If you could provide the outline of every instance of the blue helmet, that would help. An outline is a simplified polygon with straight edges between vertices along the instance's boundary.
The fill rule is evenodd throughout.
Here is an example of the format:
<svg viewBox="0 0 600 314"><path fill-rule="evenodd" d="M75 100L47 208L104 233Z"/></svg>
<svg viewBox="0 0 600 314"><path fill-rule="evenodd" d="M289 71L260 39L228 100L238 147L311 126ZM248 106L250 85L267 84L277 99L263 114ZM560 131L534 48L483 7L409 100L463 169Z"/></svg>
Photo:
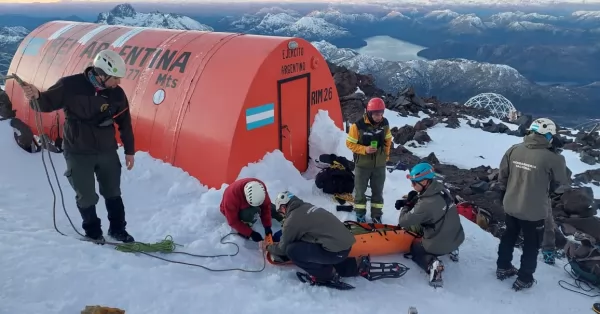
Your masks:
<svg viewBox="0 0 600 314"><path fill-rule="evenodd" d="M436 175L434 171L434 168L428 163L419 163L412 168L407 176L408 179L414 182L419 182L423 180L430 179L434 179Z"/></svg>

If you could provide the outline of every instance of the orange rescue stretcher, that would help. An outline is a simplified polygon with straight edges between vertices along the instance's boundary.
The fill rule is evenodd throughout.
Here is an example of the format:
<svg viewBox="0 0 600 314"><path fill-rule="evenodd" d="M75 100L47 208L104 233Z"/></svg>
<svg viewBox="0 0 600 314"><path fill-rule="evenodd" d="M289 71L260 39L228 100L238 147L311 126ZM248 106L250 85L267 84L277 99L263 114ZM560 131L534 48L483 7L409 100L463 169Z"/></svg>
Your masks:
<svg viewBox="0 0 600 314"><path fill-rule="evenodd" d="M355 221L344 221L344 225L354 234L356 241L352 247L348 257L367 256L365 255L378 256L402 253L406 253L410 251L410 246L415 239L420 237L416 234L394 225L367 223L359 223ZM291 264L291 261L280 262L274 261L269 252L266 252L266 260L273 265L280 265ZM268 244L273 244L272 236L268 236L265 240Z"/></svg>

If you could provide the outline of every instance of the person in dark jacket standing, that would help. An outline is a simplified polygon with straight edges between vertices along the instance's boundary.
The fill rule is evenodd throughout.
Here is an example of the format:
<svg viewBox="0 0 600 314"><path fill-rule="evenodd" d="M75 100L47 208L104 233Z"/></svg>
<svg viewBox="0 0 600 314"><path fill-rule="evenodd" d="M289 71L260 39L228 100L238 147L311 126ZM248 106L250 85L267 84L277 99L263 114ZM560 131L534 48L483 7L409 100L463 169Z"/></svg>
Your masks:
<svg viewBox="0 0 600 314"><path fill-rule="evenodd" d="M276 209L285 216L280 242L265 246L268 252L276 256L287 256L294 264L307 272L315 283L319 282L335 284L340 282L340 276L349 276L348 273L357 273L358 259L348 257L352 247L356 241L352 233L335 215L324 209L303 201L288 191L277 194L275 202Z"/></svg>
<svg viewBox="0 0 600 314"><path fill-rule="evenodd" d="M501 280L518 275L512 287L516 291L532 287L534 280L533 275L537 266L537 258L544 234L544 224L551 207L550 198L550 193L563 194L570 187L566 171L566 163L563 156L550 150L552 139L556 132L556 125L551 119L541 118L533 121L522 143L514 145L507 150L502 159L500 165L499 183L504 188L503 205L505 213L506 229L502 236L499 244L496 277ZM523 250L520 267L518 271L512 264L514 247L522 230L523 237Z"/></svg>
<svg viewBox="0 0 600 314"><path fill-rule="evenodd" d="M443 283L442 273L445 267L438 256L454 253L464 241L465 235L456 206L453 201L450 193L441 182L435 180L435 173L433 167L427 163L419 163L412 168L408 177L412 184L414 191L411 202L404 205L401 209L398 225L406 229L416 226L420 226L423 234L422 239L413 242L409 254L415 263L428 273L430 286L441 287Z"/></svg>
<svg viewBox="0 0 600 314"><path fill-rule="evenodd" d="M381 98L373 98L367 103L366 113L350 127L346 141L346 146L354 153L355 171L355 184L354 207L357 222L366 222L367 200L365 193L369 184L370 184L372 194L370 199L371 207L371 218L374 223L381 223L384 203L383 194L384 185L386 177L386 167L392 145L392 135L390 129L388 120L384 118L385 104Z"/></svg>
<svg viewBox="0 0 600 314"><path fill-rule="evenodd" d="M121 139L124 149L126 166L129 171L134 167L134 138L128 100L124 91L119 85L126 72L126 64L119 54L111 50L102 50L95 56L92 66L87 68L81 73L61 78L52 86L42 93L33 85L26 83L23 88L33 110L44 112L51 112L62 109L65 116L63 149L67 167L65 175L76 194L76 202L83 221L82 226L87 238L99 242L104 242L101 220L96 215L96 207L99 197L96 192L94 175L97 179L100 193L104 197L110 225L107 234L116 240L124 242L133 242L134 238L126 231L125 211L121 195L121 162L117 153L118 145L116 139L114 123L118 125ZM33 99L37 100L39 108L34 105Z"/></svg>

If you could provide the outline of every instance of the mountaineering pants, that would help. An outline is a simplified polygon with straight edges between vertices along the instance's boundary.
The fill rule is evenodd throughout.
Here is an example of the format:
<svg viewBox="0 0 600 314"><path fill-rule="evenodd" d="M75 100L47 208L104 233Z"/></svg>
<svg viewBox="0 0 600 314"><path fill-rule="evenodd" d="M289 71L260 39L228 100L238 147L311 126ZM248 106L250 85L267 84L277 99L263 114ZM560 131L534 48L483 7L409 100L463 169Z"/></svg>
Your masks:
<svg viewBox="0 0 600 314"><path fill-rule="evenodd" d="M334 274L334 269L341 277L350 277L358 275L358 266L356 258L348 257L350 249L345 250L338 252L331 252L324 250L320 244L298 241L288 244L286 251L286 255L294 264L319 280L330 280Z"/></svg>
<svg viewBox="0 0 600 314"><path fill-rule="evenodd" d="M431 254L426 251L422 244L422 241L416 239L411 245L410 251L411 259L420 267L424 270L428 271L429 266L438 255Z"/></svg>
<svg viewBox="0 0 600 314"><path fill-rule="evenodd" d="M256 220L257 215L260 215L261 208L257 207L249 207L244 209L243 209L239 212L239 216L238 216L241 221L247 224L251 225L255 223L257 219ZM279 222L283 220L284 216L277 212L276 208L274 204L271 204L271 217Z"/></svg>
<svg viewBox="0 0 600 314"><path fill-rule="evenodd" d="M94 154L75 154L64 152L67 167L65 175L76 194L76 203L79 208L88 208L97 204L99 197L96 192L95 181L95 175L98 181L100 194L106 199L114 198L121 195L120 185L121 181L121 163L118 155L116 151L113 152Z"/></svg>
<svg viewBox="0 0 600 314"><path fill-rule="evenodd" d="M354 208L357 215L366 215L366 207L367 199L365 193L370 182L371 192L371 218L380 218L383 213L382 211L384 203L383 194L384 185L386 177L386 166L383 167L368 168L358 167L355 168L355 194L354 198L355 202Z"/></svg>
<svg viewBox="0 0 600 314"><path fill-rule="evenodd" d="M555 227L556 227L552 213L551 208L544 222L544 232L542 246L542 251L556 251L555 236Z"/></svg>
<svg viewBox="0 0 600 314"><path fill-rule="evenodd" d="M124 230L126 225L124 206L121 196L120 184L121 170L122 166L118 155L116 151L112 152L95 154L75 154L64 152L67 167L65 175L76 194L76 203L82 218L82 226L87 236L94 238L102 235L101 221L97 216L95 204L96 205L100 197L96 194L95 182L97 177L100 193L104 198L110 224L109 230L118 231Z"/></svg>
<svg viewBox="0 0 600 314"><path fill-rule="evenodd" d="M525 282L531 282L537 266L537 258L544 234L544 220L534 221L529 221L521 220L506 214L505 221L506 225L506 229L501 238L498 250L498 254L497 265L498 269L510 269L515 245L522 230L523 237L523 246L520 267L518 274L518 278Z"/></svg>

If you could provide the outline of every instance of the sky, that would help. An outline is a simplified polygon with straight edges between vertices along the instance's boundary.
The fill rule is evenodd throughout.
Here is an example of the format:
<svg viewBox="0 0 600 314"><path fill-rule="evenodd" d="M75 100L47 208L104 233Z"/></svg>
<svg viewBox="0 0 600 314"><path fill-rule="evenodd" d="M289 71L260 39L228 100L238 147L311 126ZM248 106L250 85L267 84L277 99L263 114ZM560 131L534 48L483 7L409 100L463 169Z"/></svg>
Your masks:
<svg viewBox="0 0 600 314"><path fill-rule="evenodd" d="M175 0L174 3L178 2L181 3L209 3L238 2L288 2L286 3L302 2L339 3L343 2L346 3L370 3L377 2L400 3L412 3L412 4L420 2L427 3L449 4L462 3L481 3L481 0L398 0L377 1L367 0L257 0L201 0ZM73 0L0 0L0 4L33 3L57 3L80 2L97 2L124 3L122 2L141 3L156 2L160 0ZM581 3L579 4L588 3L586 4L600 3L600 0L507 0L506 3L518 3L527 4L528 2L535 3ZM493 3L498 1L489 1Z"/></svg>

